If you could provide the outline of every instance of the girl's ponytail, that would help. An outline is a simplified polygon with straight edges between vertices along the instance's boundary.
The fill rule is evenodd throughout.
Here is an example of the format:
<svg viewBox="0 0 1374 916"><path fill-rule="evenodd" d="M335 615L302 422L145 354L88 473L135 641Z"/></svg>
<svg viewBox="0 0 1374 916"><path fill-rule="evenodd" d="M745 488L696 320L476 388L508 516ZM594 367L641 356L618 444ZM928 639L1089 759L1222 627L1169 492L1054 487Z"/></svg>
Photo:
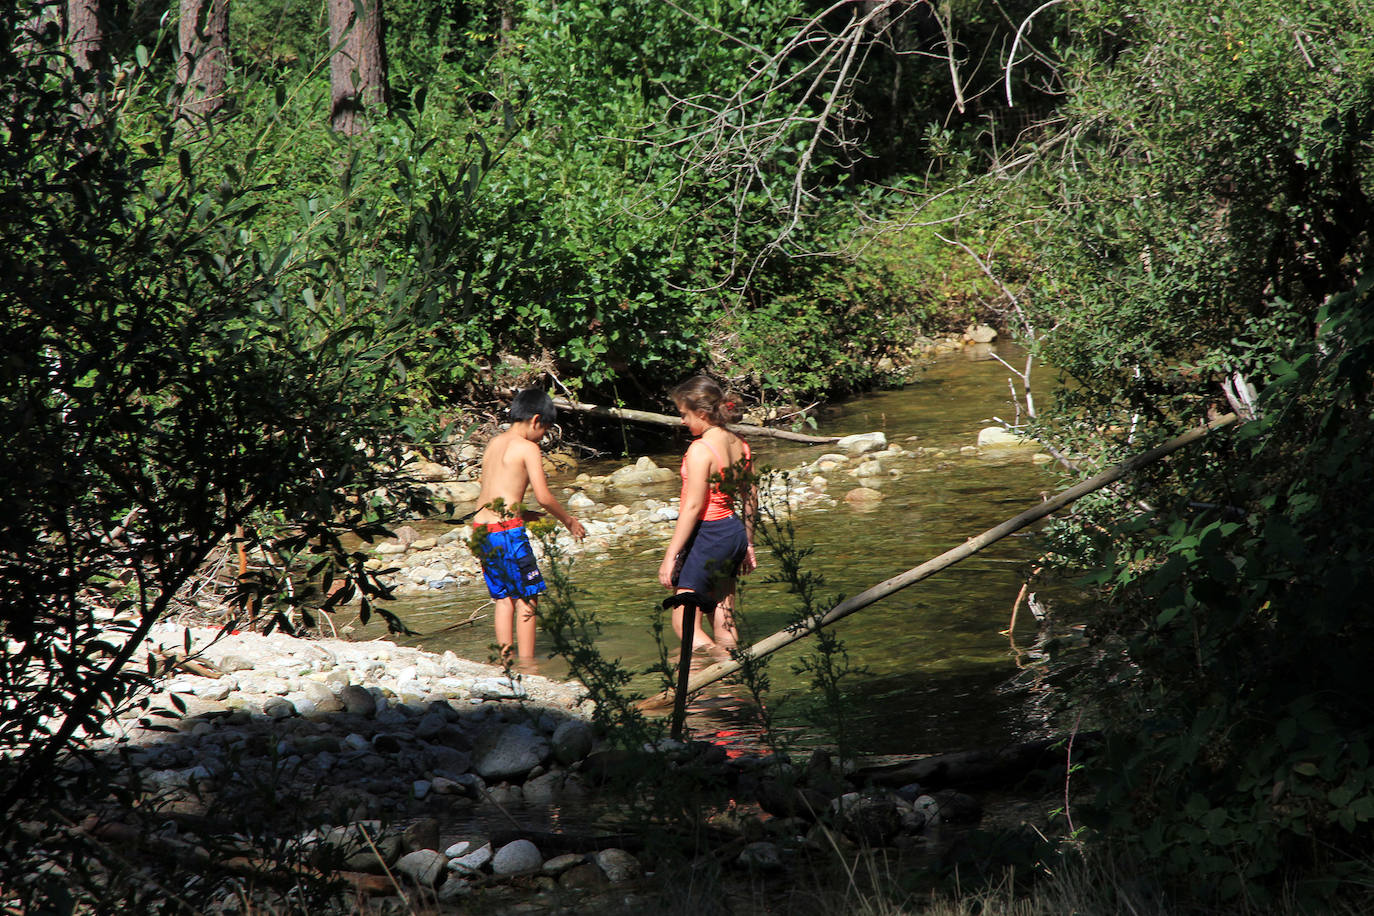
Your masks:
<svg viewBox="0 0 1374 916"><path fill-rule="evenodd" d="M743 413L736 395L723 391L719 384L705 376L697 375L681 383L670 392L670 396L676 405L692 410L699 410L715 425L722 426L739 421Z"/></svg>

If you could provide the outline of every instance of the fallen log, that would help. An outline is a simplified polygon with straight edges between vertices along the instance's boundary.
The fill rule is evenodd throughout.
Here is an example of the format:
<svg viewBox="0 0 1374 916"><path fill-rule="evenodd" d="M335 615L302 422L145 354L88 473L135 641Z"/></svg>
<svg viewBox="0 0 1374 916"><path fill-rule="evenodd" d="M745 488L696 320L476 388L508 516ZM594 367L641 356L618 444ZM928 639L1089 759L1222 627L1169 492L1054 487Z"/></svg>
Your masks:
<svg viewBox="0 0 1374 916"><path fill-rule="evenodd" d="M847 776L854 785L894 788L917 783L926 791L948 788L961 789L1012 789L1034 777L1052 774L1061 782L1068 762L1068 738L1047 738L994 749L981 749L926 756L887 764L859 768ZM1074 737L1074 756L1096 745L1100 736L1096 734L1081 734Z"/></svg>
<svg viewBox="0 0 1374 916"><path fill-rule="evenodd" d="M555 406L561 409L590 414L596 416L606 416L639 422L675 427L682 427L681 418L633 409L601 406L585 403L574 402L564 398L554 398ZM833 436L816 436L766 427L744 424L730 424L727 428L741 435L769 437L812 444L826 444L836 442L841 437Z"/></svg>
<svg viewBox="0 0 1374 916"><path fill-rule="evenodd" d="M1239 416L1231 412L1112 467L922 564L876 585L820 614L815 614L755 643L731 659L711 665L691 677L685 687L689 694L739 671L745 661L764 657L913 584L929 577L971 556L991 544L1046 517L1089 493L1096 491L1161 458L1239 420ZM646 711L666 708L672 701L669 691L641 700L638 707Z"/></svg>

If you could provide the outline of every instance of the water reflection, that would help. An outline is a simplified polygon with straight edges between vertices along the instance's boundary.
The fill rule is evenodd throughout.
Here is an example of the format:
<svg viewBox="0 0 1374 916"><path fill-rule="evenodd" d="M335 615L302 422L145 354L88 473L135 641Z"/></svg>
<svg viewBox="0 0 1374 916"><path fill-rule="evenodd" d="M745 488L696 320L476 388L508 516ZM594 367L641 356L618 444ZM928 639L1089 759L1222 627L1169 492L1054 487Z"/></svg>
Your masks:
<svg viewBox="0 0 1374 916"><path fill-rule="evenodd" d="M893 443L948 452L903 462L901 476L884 487L886 498L870 512L857 512L843 504L827 511L801 510L793 520L799 542L814 548L809 567L824 575L826 597L852 595L931 558L1015 514L1059 486L1053 473L1031 463L1026 452L991 458L960 453L995 416L1012 416L1006 368L994 361L953 356L937 362L907 388L858 398L827 411L821 430L837 435L881 429ZM842 622L838 629L852 665L863 670L845 684L853 712L846 726L858 752L876 754L928 752L1012 740L1030 729L1017 696L998 689L1018 670L1005 633L1013 603L1036 554L1031 536L1023 532ZM604 560L579 560L572 569L579 607L594 611L600 624L599 648L633 669L646 669L658 656L651 629L664 593L655 580L662 541L642 539L619 542ZM397 610L412 628L428 635L414 642L479 660L491 657L490 621L444 630L486 602L481 585L405 601ZM689 724L698 736L712 735L731 746L759 740L756 708L740 685L710 687L690 708ZM814 690L797 668L800 654L814 650L806 640L773 656L768 670L778 726L802 743L824 740L800 715ZM754 639L784 628L796 612L795 596L766 578L776 565L761 554L761 570L740 588L740 613ZM758 464L792 468L828 450L771 440L754 442ZM537 673L558 678L567 672L562 660L539 657ZM837 498L856 483L837 472L828 491ZM645 675L638 686L646 695L658 691L657 675ZM660 465L676 467L680 448L654 457ZM1036 622L1025 614L1017 626L1032 631ZM655 495L662 499L676 492L670 483ZM603 474L619 464L584 469Z"/></svg>

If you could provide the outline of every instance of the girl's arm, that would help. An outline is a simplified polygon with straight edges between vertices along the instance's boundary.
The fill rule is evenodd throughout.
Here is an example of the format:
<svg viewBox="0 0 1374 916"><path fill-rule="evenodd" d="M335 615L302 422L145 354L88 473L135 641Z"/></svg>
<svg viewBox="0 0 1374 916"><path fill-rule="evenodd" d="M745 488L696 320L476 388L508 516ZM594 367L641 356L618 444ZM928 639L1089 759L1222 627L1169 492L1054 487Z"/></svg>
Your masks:
<svg viewBox="0 0 1374 916"><path fill-rule="evenodd" d="M707 496L711 457L706 448L696 449L694 444L688 448L685 458L687 478L683 486L679 508L679 515L671 538L660 566L658 579L665 588L673 588L672 575L677 556L685 547L704 510Z"/></svg>
<svg viewBox="0 0 1374 916"><path fill-rule="evenodd" d="M743 499L741 505L743 521L746 531L748 547L740 568L742 574L749 573L758 567L755 551L754 542L754 530L757 516L758 502L758 487L752 472L752 466L746 470L747 476L746 492L742 495Z"/></svg>

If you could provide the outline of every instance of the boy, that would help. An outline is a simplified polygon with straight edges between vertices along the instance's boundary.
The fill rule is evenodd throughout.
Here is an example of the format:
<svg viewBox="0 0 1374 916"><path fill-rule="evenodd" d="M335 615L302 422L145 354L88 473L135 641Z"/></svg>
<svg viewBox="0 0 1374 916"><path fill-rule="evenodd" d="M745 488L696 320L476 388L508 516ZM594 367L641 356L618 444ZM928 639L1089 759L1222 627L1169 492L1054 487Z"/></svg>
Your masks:
<svg viewBox="0 0 1374 916"><path fill-rule="evenodd" d="M536 626L535 611L538 594L547 589L531 551L522 516L508 517L523 500L528 487L541 506L556 518L579 540L586 534L581 523L565 511L548 487L538 443L555 422L556 408L551 398L540 389L520 390L511 403L509 412L512 425L489 442L482 460L479 509L474 518L474 548L482 564L489 595L495 600L494 617L496 639L504 658L516 643L520 659L533 659ZM497 512L497 508L506 509L506 518Z"/></svg>

